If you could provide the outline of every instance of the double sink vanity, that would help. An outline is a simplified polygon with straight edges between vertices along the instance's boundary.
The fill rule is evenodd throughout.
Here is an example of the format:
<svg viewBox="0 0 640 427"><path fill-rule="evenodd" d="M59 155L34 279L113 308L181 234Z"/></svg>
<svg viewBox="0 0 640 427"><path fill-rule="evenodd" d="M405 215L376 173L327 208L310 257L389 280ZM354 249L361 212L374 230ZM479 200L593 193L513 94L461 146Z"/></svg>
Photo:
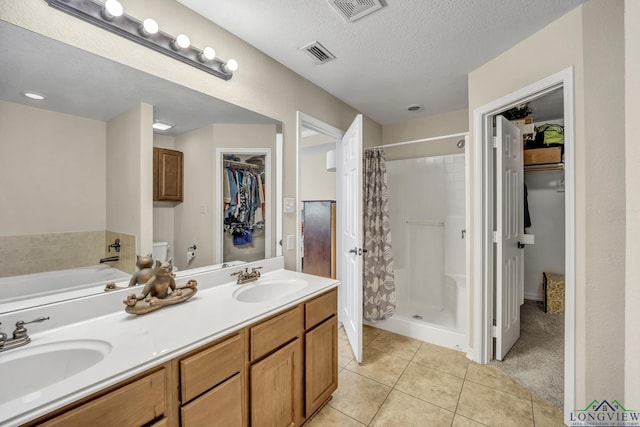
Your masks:
<svg viewBox="0 0 640 427"><path fill-rule="evenodd" d="M50 317L46 322L28 325L31 342L21 347L1 352L0 426L204 426L297 426L303 424L329 400L337 385L337 281L285 270L282 257L242 265L249 270L260 267L261 277L253 282L239 285L231 274L237 272L238 267L214 270L201 269L180 273L176 279L178 285L192 279L198 281L198 294L188 301L140 316L125 313L122 301L132 289L58 302L0 315L3 331L10 336L8 325L41 317Z"/></svg>

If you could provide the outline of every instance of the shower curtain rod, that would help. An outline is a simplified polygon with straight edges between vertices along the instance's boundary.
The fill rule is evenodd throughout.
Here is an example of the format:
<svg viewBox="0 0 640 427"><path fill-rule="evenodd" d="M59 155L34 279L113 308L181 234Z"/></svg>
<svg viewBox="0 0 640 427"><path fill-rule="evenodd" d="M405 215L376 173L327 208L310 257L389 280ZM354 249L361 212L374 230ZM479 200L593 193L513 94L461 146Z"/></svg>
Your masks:
<svg viewBox="0 0 640 427"><path fill-rule="evenodd" d="M463 136L467 136L470 132L464 132L460 133L452 134L447 135L432 137L415 140L408 141L396 143L377 146L367 148L386 148L423 142L432 141L450 138Z"/></svg>

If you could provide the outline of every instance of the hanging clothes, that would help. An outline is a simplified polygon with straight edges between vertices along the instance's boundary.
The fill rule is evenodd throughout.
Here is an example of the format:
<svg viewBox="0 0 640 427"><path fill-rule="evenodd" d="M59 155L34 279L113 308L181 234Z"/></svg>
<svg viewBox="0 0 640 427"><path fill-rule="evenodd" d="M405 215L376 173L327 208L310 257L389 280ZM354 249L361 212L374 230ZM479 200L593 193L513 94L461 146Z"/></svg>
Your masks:
<svg viewBox="0 0 640 427"><path fill-rule="evenodd" d="M242 165L238 160L225 157L225 164L223 176L224 216L225 231L233 236L233 243L236 247L252 243L254 229L264 229L264 198L263 177L263 172L255 168L261 165L249 164Z"/></svg>

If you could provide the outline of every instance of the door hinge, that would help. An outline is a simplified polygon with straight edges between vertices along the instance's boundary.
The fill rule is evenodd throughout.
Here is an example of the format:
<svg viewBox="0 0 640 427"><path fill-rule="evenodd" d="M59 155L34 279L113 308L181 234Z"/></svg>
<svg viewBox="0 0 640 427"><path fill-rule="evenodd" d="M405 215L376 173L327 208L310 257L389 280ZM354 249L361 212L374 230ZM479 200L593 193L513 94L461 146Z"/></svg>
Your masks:
<svg viewBox="0 0 640 427"><path fill-rule="evenodd" d="M498 137L494 136L492 138L492 146L493 148L497 148L497 138Z"/></svg>
<svg viewBox="0 0 640 427"><path fill-rule="evenodd" d="M492 338L497 338L497 328L494 324L491 328L491 332Z"/></svg>
<svg viewBox="0 0 640 427"><path fill-rule="evenodd" d="M493 231L492 233L492 237L493 243L497 243L498 241L498 235L497 231Z"/></svg>

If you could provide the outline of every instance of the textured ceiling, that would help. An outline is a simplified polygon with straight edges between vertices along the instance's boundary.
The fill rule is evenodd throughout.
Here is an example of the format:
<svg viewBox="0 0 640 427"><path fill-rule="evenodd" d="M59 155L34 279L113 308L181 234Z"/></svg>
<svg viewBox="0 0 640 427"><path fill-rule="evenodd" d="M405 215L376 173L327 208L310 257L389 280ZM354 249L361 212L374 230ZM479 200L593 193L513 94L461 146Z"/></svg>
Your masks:
<svg viewBox="0 0 640 427"><path fill-rule="evenodd" d="M388 124L467 108L467 74L584 2L577 0L386 0L382 9L352 23L347 23L326 0L235 0L231 1L177 0L182 4L214 22L380 123ZM317 40L336 56L335 60L319 65L298 48ZM424 105L423 111L408 112L407 107L412 104ZM539 53L531 52L532 62ZM243 58L237 58L241 68Z"/></svg>

